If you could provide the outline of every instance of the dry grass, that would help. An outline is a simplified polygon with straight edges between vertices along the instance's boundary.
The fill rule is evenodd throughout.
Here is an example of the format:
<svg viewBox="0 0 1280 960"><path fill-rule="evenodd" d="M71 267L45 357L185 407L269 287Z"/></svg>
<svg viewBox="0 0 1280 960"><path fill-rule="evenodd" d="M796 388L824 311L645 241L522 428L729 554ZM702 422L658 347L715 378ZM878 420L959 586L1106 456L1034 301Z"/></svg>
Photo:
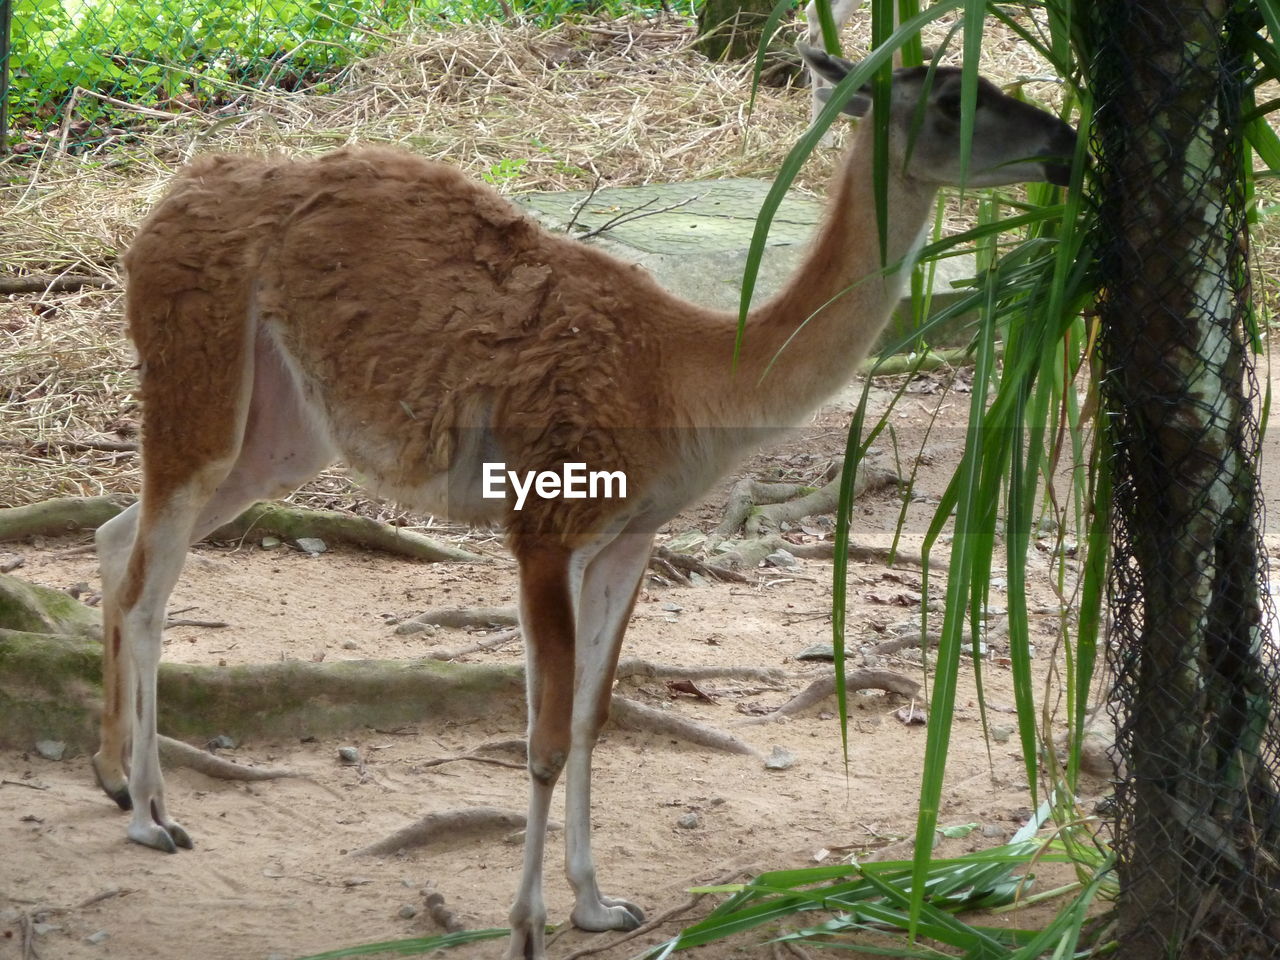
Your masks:
<svg viewBox="0 0 1280 960"><path fill-rule="evenodd" d="M226 109L168 120L142 119L136 131L87 153L67 152L56 135L38 156L5 161L0 248L6 251L4 274L86 274L111 280L110 290L0 298L0 507L60 496L135 490L138 482L136 452L83 449L83 442L134 440L139 412L132 395L131 353L123 334L117 260L146 210L162 195L174 170L198 152L225 151L307 155L355 142L387 142L452 163L508 192L614 185L734 176L770 178L808 121L807 91L762 89L749 116L750 70L742 65L712 64L690 49L691 31L682 23L616 21L561 25L551 30L489 24L425 31L388 43L382 53L353 67L330 94L247 91ZM1047 76L1028 46L994 23L985 42L984 71L1007 81ZM368 500L339 470L304 488L306 502L382 515L386 508ZM837 153L814 155L798 184L815 190L829 177ZM867 24L859 21L845 31L846 52L865 53ZM942 47L951 23L931 26L926 42ZM1057 93L1052 83L1032 83L1031 95L1051 101Z"/></svg>

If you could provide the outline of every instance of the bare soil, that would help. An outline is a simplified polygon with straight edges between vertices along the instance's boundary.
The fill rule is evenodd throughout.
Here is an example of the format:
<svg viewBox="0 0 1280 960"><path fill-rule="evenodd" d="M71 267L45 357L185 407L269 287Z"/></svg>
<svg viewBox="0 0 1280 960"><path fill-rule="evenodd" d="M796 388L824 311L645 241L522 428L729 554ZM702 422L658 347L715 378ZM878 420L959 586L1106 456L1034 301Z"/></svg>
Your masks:
<svg viewBox="0 0 1280 960"><path fill-rule="evenodd" d="M463 762L423 768L423 762L523 734L523 702L515 697L477 723L433 722L429 702L413 729L354 731L346 738L305 742L283 739L240 744L224 756L296 768L303 778L235 785L181 769L168 772L169 810L192 832L197 848L171 857L126 842L124 817L93 783L86 756L49 761L32 752L0 751L0 958L23 958L21 913L41 923L34 954L47 959L291 958L340 946L441 932L422 910L423 890L437 891L467 928L503 926L519 873L521 838L446 841L389 858L354 857L353 851L431 812L483 805L523 812L527 780L521 770ZM760 759L721 754L662 736L607 728L596 753L594 796L597 864L605 892L629 897L655 916L689 900L688 889L732 874L834 862L851 855L909 856L926 727L904 725L894 714L908 703L893 695L867 691L852 698L849 764L843 764L834 699L790 721L747 726L753 707L779 705L829 666L794 659L807 646L830 641L831 570L828 563L804 560L797 569L761 569L756 584L645 585L622 654L674 665L746 665L782 668L790 678L783 692L733 678L698 682L714 703L677 693L661 680L620 682L620 693L732 732L767 754L776 744L797 757L790 770L768 771ZM339 548L317 556L245 545L194 549L169 607L189 619L226 621L226 628L176 627L165 633L165 657L178 662L239 664L284 659L420 657L470 640L461 630L398 636L393 623L431 606L513 603L517 589L513 565L418 564ZM984 669L989 723L1000 739L984 739L971 665L966 661L941 821L943 825L980 824L966 839L943 841L946 854L999 843L1026 821L1032 802L1015 735L1003 639L994 639ZM849 648L883 640L918 613L919 572L907 566L852 565ZM816 475L844 446L847 398L742 468L763 477ZM917 477L903 544L916 546L955 463L962 439L956 426L936 427ZM894 417L900 457L909 464L937 403L944 404L940 424L963 422L968 395L936 392L944 375L920 380ZM64 540L21 548L26 578L53 587L97 586L96 559ZM903 503L891 490L859 504L854 536L864 543L889 543ZM560 842L552 837L545 892L552 922L564 923L573 901L561 874ZM600 955L622 959L692 923L715 905L711 896L658 931ZM764 929L696 952L701 957L769 956ZM716 524L730 477L708 499L671 524L670 533ZM1037 615L1038 677L1047 677L1055 655L1056 615ZM1055 607L1047 543L1031 561L1041 610ZM563 957L597 936L570 929L558 934L551 956ZM458 958L501 956L499 940L455 949ZM922 678L918 652L880 664ZM338 759L339 746L357 746L365 763L347 766ZM472 659L515 660L523 654L517 644ZM935 569L929 595L941 597L946 578ZM822 537L821 521L812 521L795 535ZM420 908L412 919L399 916L406 903Z"/></svg>

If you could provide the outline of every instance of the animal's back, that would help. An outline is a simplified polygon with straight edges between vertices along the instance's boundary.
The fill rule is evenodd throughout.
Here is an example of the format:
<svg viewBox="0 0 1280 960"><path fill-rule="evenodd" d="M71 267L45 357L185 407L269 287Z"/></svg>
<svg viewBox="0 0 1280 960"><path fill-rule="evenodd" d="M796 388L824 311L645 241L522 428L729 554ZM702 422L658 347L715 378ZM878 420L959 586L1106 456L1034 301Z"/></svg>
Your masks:
<svg viewBox="0 0 1280 960"><path fill-rule="evenodd" d="M617 443L612 428L650 431L672 423L654 376L662 363L660 338L653 328L629 318L660 315L665 294L643 272L541 228L494 192L450 167L390 148L345 149L313 161L277 162L231 157L212 157L191 165L143 226L128 256L132 332L143 360L144 396L149 366L185 352L204 354L200 362L233 363L255 321L280 344L310 401L319 407L338 449L377 485L405 500L451 471L453 484L478 482L477 464L460 464L459 457L503 459L512 470L541 470L572 460L643 479L649 444Z"/></svg>

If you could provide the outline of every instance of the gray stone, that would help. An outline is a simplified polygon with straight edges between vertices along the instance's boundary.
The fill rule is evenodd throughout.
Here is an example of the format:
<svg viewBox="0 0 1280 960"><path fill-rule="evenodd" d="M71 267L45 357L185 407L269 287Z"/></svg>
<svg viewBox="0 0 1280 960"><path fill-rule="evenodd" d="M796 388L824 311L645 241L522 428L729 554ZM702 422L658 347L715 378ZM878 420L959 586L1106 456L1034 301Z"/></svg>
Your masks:
<svg viewBox="0 0 1280 960"><path fill-rule="evenodd" d="M264 536L259 544L263 550L275 550L282 546L282 542L279 538L271 536Z"/></svg>
<svg viewBox="0 0 1280 960"><path fill-rule="evenodd" d="M397 912L399 917L406 920L412 919L418 914L419 910L414 904L406 903L401 906Z"/></svg>
<svg viewBox="0 0 1280 960"><path fill-rule="evenodd" d="M781 568L793 568L798 566L799 562L795 556L785 549L780 549L769 554L765 558L765 564L771 566Z"/></svg>
<svg viewBox="0 0 1280 960"><path fill-rule="evenodd" d="M795 655L794 659L801 661L833 662L835 657L834 646L829 643L818 643L806 648Z"/></svg>
<svg viewBox="0 0 1280 960"><path fill-rule="evenodd" d="M360 754L358 748L353 746L345 746L338 748L337 752L340 760L345 763L350 764L355 764L360 762Z"/></svg>
<svg viewBox="0 0 1280 960"><path fill-rule="evenodd" d="M573 221L576 234L597 230L616 220L603 234L585 241L648 270L667 289L698 304L737 311L745 264L759 211L773 183L767 180L735 179L607 188L591 193L587 191L533 193L514 198L553 230L560 231ZM801 261L823 213L823 202L794 193L786 195L773 216L752 302L761 303L783 285ZM967 295L966 282L978 272L972 254L941 259L932 266L931 310L936 314ZM971 312L947 322L930 336L932 346L955 346L967 343ZM914 324L909 298L899 305L881 343L898 343L909 334ZM629 212L645 216L627 220Z"/></svg>
<svg viewBox="0 0 1280 960"><path fill-rule="evenodd" d="M85 938L88 943L92 945L97 945L108 939L110 935L107 930L99 930Z"/></svg>
<svg viewBox="0 0 1280 960"><path fill-rule="evenodd" d="M688 830L695 829L701 825L701 817L695 812L691 812L683 815L676 821L679 828Z"/></svg>
<svg viewBox="0 0 1280 960"><path fill-rule="evenodd" d="M764 761L764 765L766 769L775 770L784 770L788 769L794 765L796 761L795 755L781 746L775 745L768 756Z"/></svg>
<svg viewBox="0 0 1280 960"><path fill-rule="evenodd" d="M318 538L303 537L299 538L295 541L296 546L302 551L312 556L320 554L327 550L327 546L323 540Z"/></svg>
<svg viewBox="0 0 1280 960"><path fill-rule="evenodd" d="M47 760L54 761L60 761L64 756L66 749L66 743L61 741L49 740L42 740L35 743L35 748L38 755Z"/></svg>

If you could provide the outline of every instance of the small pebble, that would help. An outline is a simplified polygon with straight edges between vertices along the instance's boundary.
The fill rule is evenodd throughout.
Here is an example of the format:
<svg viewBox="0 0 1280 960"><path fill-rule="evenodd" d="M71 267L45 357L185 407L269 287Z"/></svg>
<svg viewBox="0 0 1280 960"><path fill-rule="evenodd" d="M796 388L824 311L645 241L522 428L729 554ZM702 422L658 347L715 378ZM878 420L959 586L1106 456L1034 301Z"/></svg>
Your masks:
<svg viewBox="0 0 1280 960"><path fill-rule="evenodd" d="M996 824L984 824L981 830L982 836L986 838L1004 838L1007 834L1004 828Z"/></svg>
<svg viewBox="0 0 1280 960"><path fill-rule="evenodd" d="M991 738L994 742L1003 744L1009 741L1015 729L1010 726L991 726L990 731Z"/></svg>
<svg viewBox="0 0 1280 960"><path fill-rule="evenodd" d="M668 612L679 613L684 609L680 604L668 601L661 604L661 609Z"/></svg>
<svg viewBox="0 0 1280 960"><path fill-rule="evenodd" d="M52 923L42 922L36 922L31 925L31 929L36 935L41 936L58 931L62 929L61 925Z"/></svg>
<svg viewBox="0 0 1280 960"><path fill-rule="evenodd" d="M299 538L295 541L296 546L302 551L312 556L320 554L327 550L327 546L322 539L316 538L303 537Z"/></svg>
<svg viewBox="0 0 1280 960"><path fill-rule="evenodd" d="M353 650L358 649L358 643L353 640L347 640L342 645L343 649L349 650Z"/></svg>
<svg viewBox="0 0 1280 960"><path fill-rule="evenodd" d="M219 735L208 741L207 746L209 750L228 749L235 749L238 743L232 738L226 735Z"/></svg>
<svg viewBox="0 0 1280 960"><path fill-rule="evenodd" d="M65 742L52 740L40 740L35 745L36 752L43 758L52 761L61 761L66 750L66 746Z"/></svg>
<svg viewBox="0 0 1280 960"><path fill-rule="evenodd" d="M695 829L701 825L701 818L696 812L691 812L681 816L677 821L677 827L688 830Z"/></svg>
<svg viewBox="0 0 1280 960"><path fill-rule="evenodd" d="M109 938L109 933L105 930L100 930L86 937L86 941L93 945L97 945L103 942Z"/></svg>
<svg viewBox="0 0 1280 960"><path fill-rule="evenodd" d="M709 585L709 581L702 575L696 572L690 572L688 576L691 585L698 587L704 587Z"/></svg>
<svg viewBox="0 0 1280 960"><path fill-rule="evenodd" d="M766 769L775 770L783 770L788 769L794 765L796 761L795 755L781 746L775 745L772 749L769 755L764 761L764 765Z"/></svg>
<svg viewBox="0 0 1280 960"><path fill-rule="evenodd" d="M23 557L17 554L8 553L4 554L0 554L0 573L8 573L22 566L25 562Z"/></svg>
<svg viewBox="0 0 1280 960"><path fill-rule="evenodd" d="M419 912L418 908L412 904L406 903L401 906L398 911L398 916L402 919L408 920L414 918Z"/></svg>
<svg viewBox="0 0 1280 960"><path fill-rule="evenodd" d="M394 630L394 635L403 636L413 635L426 632L427 628L426 624L416 621L407 621L397 625Z"/></svg>
<svg viewBox="0 0 1280 960"><path fill-rule="evenodd" d="M260 543L261 549L269 551L277 549L282 546L282 542L278 537L266 536L262 538Z"/></svg>
<svg viewBox="0 0 1280 960"><path fill-rule="evenodd" d="M764 561L766 565L781 568L793 568L798 566L799 562L795 556L785 549L780 549L766 556Z"/></svg>
<svg viewBox="0 0 1280 960"><path fill-rule="evenodd" d="M795 655L795 660L802 661L833 662L835 657L834 646L828 643L818 643L806 648Z"/></svg>
<svg viewBox="0 0 1280 960"><path fill-rule="evenodd" d="M360 760L359 748L352 746L339 747L337 752L339 757L344 763L351 764L357 764Z"/></svg>

